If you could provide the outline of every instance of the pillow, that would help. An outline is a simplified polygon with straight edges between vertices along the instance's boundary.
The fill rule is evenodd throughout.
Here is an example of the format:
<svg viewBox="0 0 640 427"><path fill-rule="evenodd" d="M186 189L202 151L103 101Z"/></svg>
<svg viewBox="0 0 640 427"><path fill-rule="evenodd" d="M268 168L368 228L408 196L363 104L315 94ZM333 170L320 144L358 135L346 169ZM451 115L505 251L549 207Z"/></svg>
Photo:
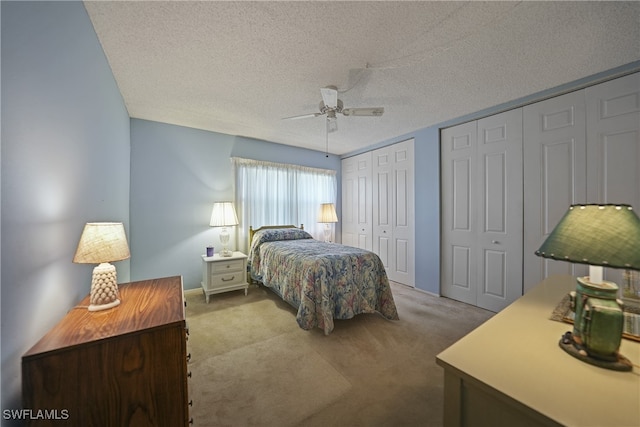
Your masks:
<svg viewBox="0 0 640 427"><path fill-rule="evenodd" d="M259 243L274 241L287 240L310 239L313 238L309 233L302 229L294 228L284 228L282 229L269 229L261 230L255 233L253 239L253 245L257 245Z"/></svg>

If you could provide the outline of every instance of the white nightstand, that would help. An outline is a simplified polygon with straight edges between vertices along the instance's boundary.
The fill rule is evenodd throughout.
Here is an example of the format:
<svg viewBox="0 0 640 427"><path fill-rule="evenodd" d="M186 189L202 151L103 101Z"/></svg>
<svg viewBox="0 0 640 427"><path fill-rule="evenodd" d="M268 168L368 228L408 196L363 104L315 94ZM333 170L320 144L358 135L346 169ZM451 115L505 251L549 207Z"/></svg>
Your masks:
<svg viewBox="0 0 640 427"><path fill-rule="evenodd" d="M233 252L232 256L228 257L223 257L216 253L211 257L202 254L203 280L201 284L206 298L206 302L209 303L210 295L230 291L243 289L247 296L248 284L246 279L247 275L247 256L240 252Z"/></svg>

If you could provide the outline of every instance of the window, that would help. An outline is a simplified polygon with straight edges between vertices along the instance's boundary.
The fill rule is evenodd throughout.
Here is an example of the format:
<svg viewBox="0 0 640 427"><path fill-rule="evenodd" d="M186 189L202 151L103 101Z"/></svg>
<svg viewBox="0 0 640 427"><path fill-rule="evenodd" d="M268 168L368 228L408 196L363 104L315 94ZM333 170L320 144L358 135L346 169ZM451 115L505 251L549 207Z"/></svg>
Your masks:
<svg viewBox="0 0 640 427"><path fill-rule="evenodd" d="M258 228L265 225L302 225L315 238L323 240L323 224L316 223L321 203L336 203L337 187L336 171L284 164L238 158L232 158L235 170L236 202L240 224L238 228L239 248L248 250L249 225Z"/></svg>

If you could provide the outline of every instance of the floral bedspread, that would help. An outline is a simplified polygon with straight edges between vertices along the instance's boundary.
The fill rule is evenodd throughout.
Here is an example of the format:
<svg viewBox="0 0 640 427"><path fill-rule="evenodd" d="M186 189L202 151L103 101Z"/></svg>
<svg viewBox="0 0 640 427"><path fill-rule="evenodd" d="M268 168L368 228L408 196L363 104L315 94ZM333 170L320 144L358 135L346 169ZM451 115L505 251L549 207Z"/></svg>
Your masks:
<svg viewBox="0 0 640 427"><path fill-rule="evenodd" d="M378 256L373 252L333 243L325 243L314 239L307 233L300 229L261 230L254 235L250 251L249 258L251 276L276 292L285 301L297 308L297 322L301 328L308 330L319 326L327 335L334 329L334 319L349 319L358 314L378 312L388 319L397 320L398 315L384 266Z"/></svg>

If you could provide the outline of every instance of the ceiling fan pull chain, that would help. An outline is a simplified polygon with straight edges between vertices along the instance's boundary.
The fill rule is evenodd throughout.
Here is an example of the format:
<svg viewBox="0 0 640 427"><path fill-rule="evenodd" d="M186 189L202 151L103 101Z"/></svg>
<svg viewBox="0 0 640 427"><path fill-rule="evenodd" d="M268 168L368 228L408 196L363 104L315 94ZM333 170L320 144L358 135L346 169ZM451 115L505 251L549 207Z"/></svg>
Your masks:
<svg viewBox="0 0 640 427"><path fill-rule="evenodd" d="M329 129L329 119L327 116L326 123L326 133L325 131L326 137L326 152L325 157L328 158L328 147Z"/></svg>

